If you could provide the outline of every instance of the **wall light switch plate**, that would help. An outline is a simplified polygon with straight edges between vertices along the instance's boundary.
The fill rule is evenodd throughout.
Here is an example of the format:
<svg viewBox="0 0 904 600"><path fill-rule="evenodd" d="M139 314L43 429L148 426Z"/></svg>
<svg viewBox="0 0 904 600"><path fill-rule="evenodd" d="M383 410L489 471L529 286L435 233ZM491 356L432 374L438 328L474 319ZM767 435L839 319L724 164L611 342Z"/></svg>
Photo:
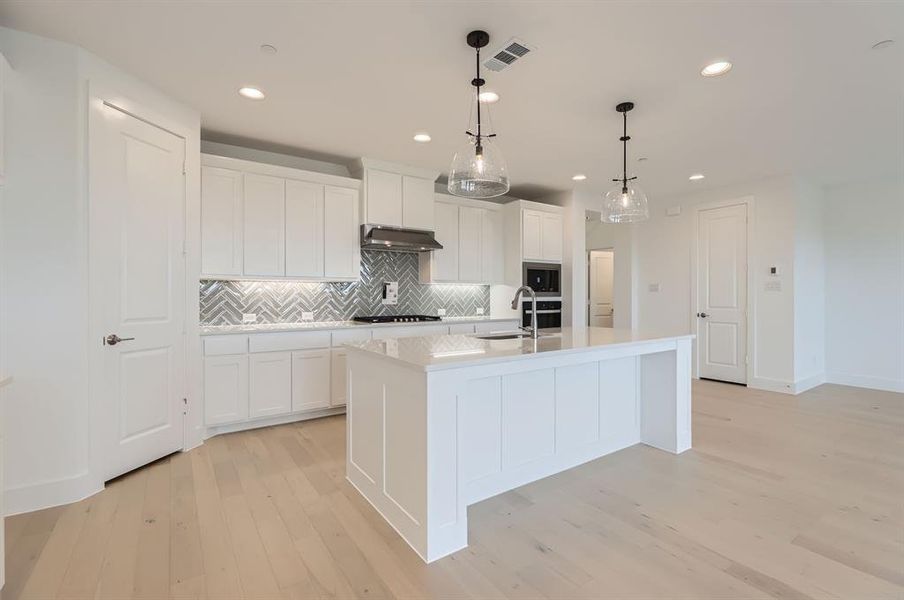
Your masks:
<svg viewBox="0 0 904 600"><path fill-rule="evenodd" d="M303 322L304 321L313 321L314 319L314 313L309 311L303 311L301 317Z"/></svg>
<svg viewBox="0 0 904 600"><path fill-rule="evenodd" d="M484 314L484 310L482 307L478 307L476 310L476 314L478 315L482 315Z"/></svg>
<svg viewBox="0 0 904 600"><path fill-rule="evenodd" d="M674 206L668 207L666 210L666 215L669 216L679 216L681 213L681 207L680 205L676 205Z"/></svg>
<svg viewBox="0 0 904 600"><path fill-rule="evenodd" d="M398 301L398 297L399 283L396 281L392 281L388 282L384 282L382 294L382 305L396 305Z"/></svg>
<svg viewBox="0 0 904 600"><path fill-rule="evenodd" d="M648 291L651 292L659 292L660 290L660 284L658 283L650 283L648 286Z"/></svg>
<svg viewBox="0 0 904 600"><path fill-rule="evenodd" d="M438 308L440 309L437 309L437 316L445 316L446 314L446 309L442 308Z"/></svg>
<svg viewBox="0 0 904 600"><path fill-rule="evenodd" d="M242 316L242 323L254 323L257 321L257 317L256 313L243 313Z"/></svg>

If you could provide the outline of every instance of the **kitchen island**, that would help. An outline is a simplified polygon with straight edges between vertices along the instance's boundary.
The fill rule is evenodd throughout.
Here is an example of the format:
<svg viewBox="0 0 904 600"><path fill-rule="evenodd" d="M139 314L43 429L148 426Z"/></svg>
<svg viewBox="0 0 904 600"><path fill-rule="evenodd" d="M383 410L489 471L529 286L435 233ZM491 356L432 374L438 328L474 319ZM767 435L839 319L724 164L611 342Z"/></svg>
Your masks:
<svg viewBox="0 0 904 600"><path fill-rule="evenodd" d="M691 336L646 334L634 331L602 328L564 329L560 333L544 335L538 339L471 335L450 335L368 341L348 344L347 478L427 563L467 546L467 505L641 442L674 454L691 448Z"/></svg>

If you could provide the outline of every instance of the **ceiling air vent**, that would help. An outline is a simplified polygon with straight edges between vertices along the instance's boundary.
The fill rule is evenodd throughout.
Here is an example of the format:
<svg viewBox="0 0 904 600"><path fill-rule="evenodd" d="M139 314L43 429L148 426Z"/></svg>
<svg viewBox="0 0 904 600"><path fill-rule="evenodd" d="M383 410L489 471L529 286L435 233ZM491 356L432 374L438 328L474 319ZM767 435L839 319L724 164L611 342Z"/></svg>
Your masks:
<svg viewBox="0 0 904 600"><path fill-rule="evenodd" d="M489 58L484 61L484 66L491 71L501 71L509 67L517 61L523 58L536 49L536 48L517 38L512 38L507 42Z"/></svg>

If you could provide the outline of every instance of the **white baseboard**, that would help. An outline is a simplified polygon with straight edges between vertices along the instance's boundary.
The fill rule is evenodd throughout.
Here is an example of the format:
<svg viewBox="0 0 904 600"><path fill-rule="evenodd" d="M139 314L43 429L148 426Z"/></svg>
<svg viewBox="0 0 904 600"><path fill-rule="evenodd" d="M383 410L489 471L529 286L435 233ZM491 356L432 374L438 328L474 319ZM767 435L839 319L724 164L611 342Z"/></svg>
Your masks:
<svg viewBox="0 0 904 600"><path fill-rule="evenodd" d="M311 411L304 413L257 419L252 421L245 421L238 423L215 426L208 427L204 439L208 439L216 435L272 426L342 414L346 412L345 406L334 407Z"/></svg>
<svg viewBox="0 0 904 600"><path fill-rule="evenodd" d="M807 391L825 383L826 381L826 376L823 372L818 374L796 380L793 385L793 393L798 394Z"/></svg>
<svg viewBox="0 0 904 600"><path fill-rule="evenodd" d="M8 488L5 492L5 516L9 516L43 509L79 501L84 499L104 489L104 482L97 481L87 471L71 477Z"/></svg>
<svg viewBox="0 0 904 600"><path fill-rule="evenodd" d="M826 382L835 384L886 391L904 393L904 381L885 378L829 372L826 377Z"/></svg>
<svg viewBox="0 0 904 600"><path fill-rule="evenodd" d="M748 383L749 388L794 395L794 383L790 381L773 379L761 377L752 377Z"/></svg>

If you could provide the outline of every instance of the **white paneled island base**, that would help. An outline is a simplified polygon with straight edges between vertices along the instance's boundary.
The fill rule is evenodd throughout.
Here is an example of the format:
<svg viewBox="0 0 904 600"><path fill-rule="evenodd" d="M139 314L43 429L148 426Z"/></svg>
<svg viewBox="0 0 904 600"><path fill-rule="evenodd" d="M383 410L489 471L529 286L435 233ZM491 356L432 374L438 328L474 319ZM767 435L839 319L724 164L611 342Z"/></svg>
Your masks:
<svg viewBox="0 0 904 600"><path fill-rule="evenodd" d="M538 339L484 340L474 336L455 335L369 341L348 345L347 478L427 563L467 547L467 508L470 504L640 442L676 454L691 448L691 336L651 336L625 330L584 328Z"/></svg>

